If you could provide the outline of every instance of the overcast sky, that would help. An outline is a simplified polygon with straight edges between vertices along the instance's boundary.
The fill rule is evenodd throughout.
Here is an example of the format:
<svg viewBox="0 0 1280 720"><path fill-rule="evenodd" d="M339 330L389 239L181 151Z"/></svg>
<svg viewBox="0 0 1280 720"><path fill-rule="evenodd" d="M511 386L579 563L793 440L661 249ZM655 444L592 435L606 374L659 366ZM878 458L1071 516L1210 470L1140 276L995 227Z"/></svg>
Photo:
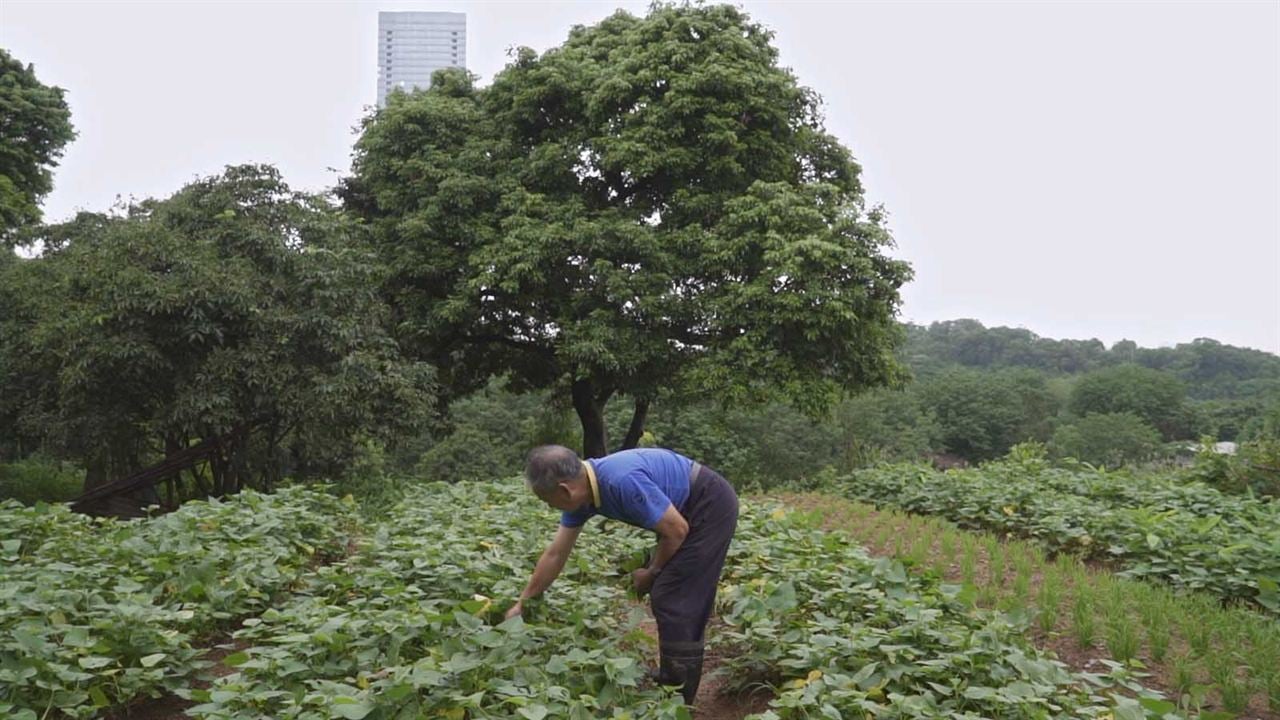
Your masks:
<svg viewBox="0 0 1280 720"><path fill-rule="evenodd" d="M918 323L972 316L988 325L1023 326L1045 337L1132 339L1145 346L1170 345L1203 336L1280 354L1280 2L800 3L743 2L750 14L776 31L782 62L825 98L828 126L861 161L869 199L888 208L899 255L914 264L916 279L904 289L904 318ZM0 0L0 45L35 67L41 81L66 88L79 136L67 150L45 208L48 220L63 220L77 209L106 210L118 196L165 196L192 179L240 162L274 162L295 188L324 189L348 169L354 127L375 97L378 10L439 10L467 12L469 68L487 81L507 62L507 48L524 45L543 50L561 42L572 24L594 22L620 7L643 14L648 2L305 2L127 3Z"/></svg>

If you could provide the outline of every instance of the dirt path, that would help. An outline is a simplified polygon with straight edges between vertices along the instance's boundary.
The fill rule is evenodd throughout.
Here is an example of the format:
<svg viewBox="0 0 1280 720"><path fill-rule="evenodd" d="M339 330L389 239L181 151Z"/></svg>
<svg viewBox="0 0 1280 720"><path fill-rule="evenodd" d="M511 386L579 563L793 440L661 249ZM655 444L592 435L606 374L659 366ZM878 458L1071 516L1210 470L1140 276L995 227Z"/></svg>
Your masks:
<svg viewBox="0 0 1280 720"><path fill-rule="evenodd" d="M695 702L695 720L740 720L749 715L766 711L772 695L763 690L733 693L726 691L728 679L723 670L723 656L714 645L708 646L705 658L702 679ZM653 641L652 647L656 649L650 654L649 661L653 667L657 667L657 625L650 614L639 626ZM713 618L712 626L719 622ZM647 615L647 603L644 607Z"/></svg>
<svg viewBox="0 0 1280 720"><path fill-rule="evenodd" d="M142 698L131 704L113 711L104 716L107 720L190 720L184 710L198 704L171 694L167 694L157 698ZM202 658L213 663L205 672L214 679L232 674L235 670L221 662L223 658L232 653L247 648L249 643L234 640L227 636L220 644L211 645ZM194 680L190 683L192 688L207 689L212 684L205 680Z"/></svg>

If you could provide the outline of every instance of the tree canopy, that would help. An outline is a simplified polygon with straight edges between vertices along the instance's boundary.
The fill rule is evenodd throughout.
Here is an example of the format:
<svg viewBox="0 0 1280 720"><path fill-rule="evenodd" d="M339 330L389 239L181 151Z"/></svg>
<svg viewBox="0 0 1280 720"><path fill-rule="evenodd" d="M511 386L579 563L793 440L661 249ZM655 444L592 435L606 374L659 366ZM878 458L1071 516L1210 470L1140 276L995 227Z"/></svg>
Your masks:
<svg viewBox="0 0 1280 720"><path fill-rule="evenodd" d="M816 414L849 390L899 382L905 376L894 354L902 332L894 320L910 267L883 254L892 242L881 211L865 206L857 163L823 127L818 97L778 64L770 33L733 6L656 6L643 18L620 12L595 25L574 27L565 43L540 55L526 48L484 89L460 71L441 71L429 91L392 94L387 107L368 119L357 145L353 174L342 191L348 208L366 220L390 269L386 289L404 345L438 367L444 387L459 395L504 372L517 388L552 388L571 401L582 422L587 455L606 452L604 408L609 399L623 393L636 403L623 447L636 444L652 399L715 398L725 402L779 398Z"/></svg>
<svg viewBox="0 0 1280 720"><path fill-rule="evenodd" d="M64 148L75 136L63 89L42 84L36 77L33 66L24 64L0 47L0 237L19 227L39 222L41 215L39 204L52 189L52 168L56 166Z"/></svg>
<svg viewBox="0 0 1280 720"><path fill-rule="evenodd" d="M7 431L81 462L88 469L86 488L129 473L194 441L235 433L225 449L225 468L205 491L228 492L244 484L276 480L289 463L295 470L328 469L347 458L358 435L408 430L423 414L431 379L423 365L403 362L384 326L387 312L377 293L380 270L359 229L318 198L290 191L270 166L240 166L188 186L169 199L140 202L122 215L79 214L73 221L43 229L44 255L0 266L0 421Z"/></svg>
<svg viewBox="0 0 1280 720"><path fill-rule="evenodd" d="M972 461L991 459L1003 454L1014 444L1026 440L1046 440L1050 431L1050 420L1057 410L1056 402L1041 375L1017 371L987 372L958 368L949 370L921 382L916 390L921 407L931 413L936 420L938 439L945 450Z"/></svg>
<svg viewBox="0 0 1280 720"><path fill-rule="evenodd" d="M1131 412L1090 414L1072 423L1058 427L1049 444L1054 454L1060 457L1070 457L1093 464L1115 467L1129 463L1149 459L1160 446L1160 434L1139 416Z"/></svg>
<svg viewBox="0 0 1280 720"><path fill-rule="evenodd" d="M1069 404L1070 411L1080 418L1095 413L1132 413L1159 431L1166 440L1190 436L1188 425L1189 420L1184 403L1185 391L1181 382L1170 374L1134 365L1122 365L1086 374L1073 388Z"/></svg>

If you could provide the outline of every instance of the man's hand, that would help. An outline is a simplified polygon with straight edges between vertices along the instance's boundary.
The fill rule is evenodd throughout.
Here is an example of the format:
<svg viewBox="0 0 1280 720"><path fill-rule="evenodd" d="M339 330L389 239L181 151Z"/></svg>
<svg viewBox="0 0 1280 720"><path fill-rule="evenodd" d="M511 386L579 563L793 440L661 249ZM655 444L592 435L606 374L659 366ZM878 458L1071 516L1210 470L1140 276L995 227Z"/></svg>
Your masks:
<svg viewBox="0 0 1280 720"><path fill-rule="evenodd" d="M654 573L649 568L640 568L632 572L632 579L634 588L638 594L643 595L648 593L652 587L655 579Z"/></svg>
<svg viewBox="0 0 1280 720"><path fill-rule="evenodd" d="M522 614L523 610L522 600L518 600L506 613L505 618L508 619Z"/></svg>

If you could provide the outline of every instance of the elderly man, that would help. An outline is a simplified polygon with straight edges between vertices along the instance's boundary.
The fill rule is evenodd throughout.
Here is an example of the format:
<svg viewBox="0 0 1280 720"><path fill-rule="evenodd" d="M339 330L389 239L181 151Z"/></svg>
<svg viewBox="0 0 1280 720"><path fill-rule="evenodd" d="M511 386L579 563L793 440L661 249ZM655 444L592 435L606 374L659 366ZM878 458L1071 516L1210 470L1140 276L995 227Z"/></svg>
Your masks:
<svg viewBox="0 0 1280 720"><path fill-rule="evenodd" d="M521 597L508 616L521 613L523 600L541 594L561 572L585 522L597 514L657 532L657 546L647 566L634 572L631 580L639 593L649 592L659 634L660 663L658 681L680 687L685 703L692 706L701 677L705 628L713 608L717 585L737 523L738 499L730 484L716 472L673 451L662 449L634 449L583 462L570 448L551 445L532 449L527 459L526 480L537 497L562 513L557 534L541 556Z"/></svg>

